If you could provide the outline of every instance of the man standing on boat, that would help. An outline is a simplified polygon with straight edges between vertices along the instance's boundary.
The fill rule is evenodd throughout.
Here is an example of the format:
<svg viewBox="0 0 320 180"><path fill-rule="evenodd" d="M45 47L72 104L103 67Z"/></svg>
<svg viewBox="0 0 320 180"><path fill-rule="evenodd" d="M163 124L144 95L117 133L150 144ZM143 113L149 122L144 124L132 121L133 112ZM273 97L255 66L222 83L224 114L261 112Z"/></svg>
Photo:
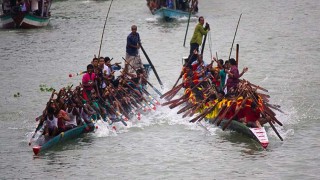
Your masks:
<svg viewBox="0 0 320 180"><path fill-rule="evenodd" d="M196 26L194 32L194 33L191 39L190 43L190 47L189 60L189 64L193 64L191 63L198 59L196 58L198 57L194 56L192 56L193 54L193 53L195 49L199 52L199 47L202 43L203 36L207 34L210 29L210 27L208 23L207 22L205 27L203 27L204 23L204 19L203 16L200 16L198 20L199 22ZM191 59L191 55L192 57Z"/></svg>
<svg viewBox="0 0 320 180"><path fill-rule="evenodd" d="M132 66L135 69L138 69L143 68L143 67L140 56L138 51L140 48L140 44L139 46L140 41L140 37L138 32L137 31L137 27L136 25L132 25L131 27L131 31L133 31L127 36L126 55L126 60L131 66L129 66L127 63L125 66L125 72L133 73L135 72L131 67Z"/></svg>

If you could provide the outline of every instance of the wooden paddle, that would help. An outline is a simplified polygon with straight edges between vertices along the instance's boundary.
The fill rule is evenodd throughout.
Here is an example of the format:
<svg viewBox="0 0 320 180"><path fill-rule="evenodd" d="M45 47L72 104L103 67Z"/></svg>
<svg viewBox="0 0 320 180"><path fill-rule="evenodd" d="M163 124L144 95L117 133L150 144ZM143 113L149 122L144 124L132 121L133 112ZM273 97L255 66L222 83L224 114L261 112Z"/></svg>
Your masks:
<svg viewBox="0 0 320 180"><path fill-rule="evenodd" d="M222 129L223 131L229 126L232 121L244 106L248 98L247 96L241 103L241 105L237 108L236 109L236 110L232 117L228 119L226 125L225 123Z"/></svg>
<svg viewBox="0 0 320 180"><path fill-rule="evenodd" d="M170 105L169 108L172 109L180 105L189 100L190 99L186 98L181 101L177 103Z"/></svg>
<svg viewBox="0 0 320 180"><path fill-rule="evenodd" d="M174 88L182 77L183 75L183 70L189 63L192 58L193 58L194 54L193 54L188 58L187 63L186 61L182 68L182 70L179 76L172 89Z"/></svg>
<svg viewBox="0 0 320 180"><path fill-rule="evenodd" d="M183 87L183 83L182 83L177 86L168 91L161 96L160 95L160 99L161 99L167 96L170 96L172 92L176 90L177 89L181 89Z"/></svg>
<svg viewBox="0 0 320 180"><path fill-rule="evenodd" d="M139 42L138 44L140 45L141 49L143 52L143 53L145 56L151 67L152 68L155 75L161 87L162 88L163 88L163 84L158 75L156 70L149 57L145 51L141 43Z"/></svg>
<svg viewBox="0 0 320 180"><path fill-rule="evenodd" d="M54 88L53 90L49 100L46 105L46 107L43 112L41 119L38 124L34 132L29 141L28 145L30 146L32 143L32 141L36 134L38 130L40 130L43 125L44 120L43 118L45 117L46 113L46 111L50 103L50 102L54 95L56 90Z"/></svg>
<svg viewBox="0 0 320 180"><path fill-rule="evenodd" d="M222 114L220 113L224 112L227 106L228 105L223 104L221 108L219 110L216 116L211 122L213 124L217 121ZM216 102L215 107L217 104Z"/></svg>
<svg viewBox="0 0 320 180"><path fill-rule="evenodd" d="M238 95L238 96L235 97L232 101L230 106L225 110L221 116L219 116L217 120L219 120L217 122L217 126L219 126L225 116L231 109L234 103L236 103L237 99L245 92L242 90L241 91Z"/></svg>
<svg viewBox="0 0 320 180"><path fill-rule="evenodd" d="M190 120L189 122L193 122L200 121L201 120L215 108L213 105L212 107L205 109L204 112L201 113L196 117Z"/></svg>
<svg viewBox="0 0 320 180"><path fill-rule="evenodd" d="M192 8L190 8L189 11L189 13L187 25L185 36L183 45L185 48L185 44L188 30L190 19L192 11Z"/></svg>
<svg viewBox="0 0 320 180"><path fill-rule="evenodd" d="M143 80L147 82L147 84L151 85L150 86L151 88L152 86L152 88L159 96L163 96L161 92L157 89L143 76L143 78L142 76ZM129 63L127 61L123 56L122 59L136 72L138 71Z"/></svg>
<svg viewBox="0 0 320 180"><path fill-rule="evenodd" d="M275 132L281 141L283 141L283 139L280 135L276 128L274 126L271 121L267 116L268 113L266 113L263 111L260 113L265 117L266 117L267 120L269 124ZM249 91L251 95L255 102L255 103L259 104L258 101L252 93L254 92L250 91ZM282 123L278 121L275 117L269 116L270 117L274 120L276 120L277 123L281 123L279 125L281 124L282 127Z"/></svg>

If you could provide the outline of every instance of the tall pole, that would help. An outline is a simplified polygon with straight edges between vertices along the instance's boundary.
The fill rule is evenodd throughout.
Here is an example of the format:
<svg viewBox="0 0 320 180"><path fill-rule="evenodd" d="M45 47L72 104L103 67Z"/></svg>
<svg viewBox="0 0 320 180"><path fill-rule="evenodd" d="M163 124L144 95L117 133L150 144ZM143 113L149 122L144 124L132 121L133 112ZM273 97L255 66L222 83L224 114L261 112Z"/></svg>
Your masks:
<svg viewBox="0 0 320 180"><path fill-rule="evenodd" d="M187 34L190 21L191 14L192 10L190 8L189 13L189 14L187 26L185 36L183 45L185 48L185 45Z"/></svg>
<svg viewBox="0 0 320 180"><path fill-rule="evenodd" d="M105 21L102 34L101 39L99 50L98 57L99 59L100 55L102 44L104 33L104 32L106 25L108 17L111 7L113 0L111 0L111 2L109 6L109 7Z"/></svg>
<svg viewBox="0 0 320 180"><path fill-rule="evenodd" d="M231 55L234 42L236 35L237 31L240 21L242 14L241 12L238 22L235 33L233 40L232 45L230 49L229 59L228 57L229 60L231 56Z"/></svg>

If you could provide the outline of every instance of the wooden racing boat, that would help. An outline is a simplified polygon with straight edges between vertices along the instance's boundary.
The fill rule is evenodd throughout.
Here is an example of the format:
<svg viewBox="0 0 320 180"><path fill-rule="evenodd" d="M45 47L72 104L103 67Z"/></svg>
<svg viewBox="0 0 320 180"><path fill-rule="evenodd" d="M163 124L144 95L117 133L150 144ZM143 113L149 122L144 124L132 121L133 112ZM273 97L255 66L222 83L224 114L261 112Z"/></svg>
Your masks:
<svg viewBox="0 0 320 180"><path fill-rule="evenodd" d="M80 137L85 133L93 132L97 127L95 127L95 123L92 121L91 123L85 124L82 125L61 133L56 136L49 139L44 139L44 135L40 135L38 139L35 141L35 145L32 148L35 155L38 155L43 152L53 147L63 143L70 140L75 139ZM148 64L143 64L143 66L148 78L149 73L151 70L151 66ZM117 119L113 121L116 122L120 121L125 125L127 124L121 119ZM38 132L42 134L41 129L40 127ZM40 119L40 117L37 118Z"/></svg>
<svg viewBox="0 0 320 180"><path fill-rule="evenodd" d="M61 133L56 136L49 139L44 142L45 143L38 142L39 144L33 146L32 148L35 155L37 155L53 147L63 143L69 140L71 140L79 137L83 134L85 133L92 132L95 128L93 121L92 123L82 125Z"/></svg>

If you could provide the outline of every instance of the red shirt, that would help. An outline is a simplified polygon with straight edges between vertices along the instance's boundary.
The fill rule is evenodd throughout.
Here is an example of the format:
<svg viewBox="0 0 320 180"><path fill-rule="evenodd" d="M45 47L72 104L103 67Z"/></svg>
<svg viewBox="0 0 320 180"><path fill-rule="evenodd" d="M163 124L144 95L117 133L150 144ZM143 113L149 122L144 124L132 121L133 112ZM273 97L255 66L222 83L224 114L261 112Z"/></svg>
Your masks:
<svg viewBox="0 0 320 180"><path fill-rule="evenodd" d="M96 77L95 74L96 73L90 73L92 74L87 73L83 75L82 82L84 84L88 84L89 80L90 81L94 82ZM87 90L92 90L93 88L93 86L84 86L84 88L82 89Z"/></svg>

